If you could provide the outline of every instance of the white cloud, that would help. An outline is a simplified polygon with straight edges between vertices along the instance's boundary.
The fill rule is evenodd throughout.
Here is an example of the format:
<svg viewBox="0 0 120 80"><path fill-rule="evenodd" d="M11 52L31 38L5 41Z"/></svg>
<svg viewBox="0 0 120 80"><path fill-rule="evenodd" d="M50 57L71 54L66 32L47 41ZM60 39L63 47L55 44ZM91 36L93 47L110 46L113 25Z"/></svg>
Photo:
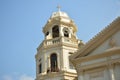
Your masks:
<svg viewBox="0 0 120 80"><path fill-rule="evenodd" d="M34 80L34 78L25 74L21 75L4 75L2 78L2 80Z"/></svg>
<svg viewBox="0 0 120 80"><path fill-rule="evenodd" d="M5 75L4 77L3 75L3 80L13 80L11 76L7 75Z"/></svg>
<svg viewBox="0 0 120 80"><path fill-rule="evenodd" d="M22 77L21 75L19 80L34 80L34 78L30 76L26 75L22 75Z"/></svg>

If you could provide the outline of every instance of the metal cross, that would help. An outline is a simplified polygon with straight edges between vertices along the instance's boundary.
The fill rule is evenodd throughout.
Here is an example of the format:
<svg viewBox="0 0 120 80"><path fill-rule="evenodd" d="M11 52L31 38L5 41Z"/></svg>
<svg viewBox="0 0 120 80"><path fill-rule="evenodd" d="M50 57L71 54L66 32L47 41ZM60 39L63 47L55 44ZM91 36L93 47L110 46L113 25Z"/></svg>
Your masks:
<svg viewBox="0 0 120 80"><path fill-rule="evenodd" d="M61 6L60 5L57 6L58 10L59 12L61 8Z"/></svg>

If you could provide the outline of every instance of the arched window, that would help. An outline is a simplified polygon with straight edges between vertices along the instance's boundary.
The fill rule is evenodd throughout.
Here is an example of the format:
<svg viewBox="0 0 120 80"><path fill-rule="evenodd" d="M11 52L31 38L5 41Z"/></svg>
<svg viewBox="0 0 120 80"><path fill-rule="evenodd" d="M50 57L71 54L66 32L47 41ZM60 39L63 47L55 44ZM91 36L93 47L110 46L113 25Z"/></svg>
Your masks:
<svg viewBox="0 0 120 80"><path fill-rule="evenodd" d="M54 38L59 37L59 27L60 26L56 25L52 28L52 37Z"/></svg>
<svg viewBox="0 0 120 80"><path fill-rule="evenodd" d="M50 57L51 63L51 72L58 72L58 67L57 60L57 56L54 52Z"/></svg>
<svg viewBox="0 0 120 80"><path fill-rule="evenodd" d="M63 32L65 37L69 37L69 29L65 27L64 29L63 27Z"/></svg>
<svg viewBox="0 0 120 80"><path fill-rule="evenodd" d="M69 35L68 31L65 31L64 34L65 37L69 37Z"/></svg>

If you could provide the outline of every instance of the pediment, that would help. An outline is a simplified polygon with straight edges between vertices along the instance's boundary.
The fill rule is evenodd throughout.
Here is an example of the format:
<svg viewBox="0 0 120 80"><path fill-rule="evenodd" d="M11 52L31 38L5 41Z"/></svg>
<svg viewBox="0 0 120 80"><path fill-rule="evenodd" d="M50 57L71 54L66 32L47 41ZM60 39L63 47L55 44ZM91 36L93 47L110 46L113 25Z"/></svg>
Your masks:
<svg viewBox="0 0 120 80"><path fill-rule="evenodd" d="M100 44L102 45L100 45L93 50L86 55L89 56L90 56L99 54L104 52L112 48L116 47L120 47L120 30L107 39L102 43ZM93 45L94 47L94 44Z"/></svg>
<svg viewBox="0 0 120 80"><path fill-rule="evenodd" d="M105 51L110 48L116 46L120 46L120 17L119 17L115 20L109 25L94 37L92 38L94 39L92 39L85 44L85 46L78 50L78 52L74 54L70 57L71 59L71 60L86 56L88 56L98 54Z"/></svg>

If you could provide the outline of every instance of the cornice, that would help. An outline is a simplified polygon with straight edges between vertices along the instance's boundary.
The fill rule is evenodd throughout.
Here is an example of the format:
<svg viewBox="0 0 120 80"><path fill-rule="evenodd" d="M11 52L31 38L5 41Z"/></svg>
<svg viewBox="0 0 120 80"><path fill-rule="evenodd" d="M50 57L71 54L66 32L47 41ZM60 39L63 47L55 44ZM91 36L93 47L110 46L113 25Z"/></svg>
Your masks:
<svg viewBox="0 0 120 80"><path fill-rule="evenodd" d="M116 47L116 48L108 50L104 52L94 55L90 56L86 56L82 57L72 60L72 63L73 61L75 65L79 64L83 62L92 61L90 60L95 60L103 58L112 56L113 55L120 55L120 47Z"/></svg>
<svg viewBox="0 0 120 80"><path fill-rule="evenodd" d="M76 39L77 40L72 40L72 38L59 37L57 38L45 40L38 46L37 51L44 50L45 49L49 49L58 47L67 46L65 47L77 48L78 50L78 40ZM62 39L66 39L70 40L70 42L62 41ZM48 44L46 43L53 42L54 41L58 41L58 42L50 44Z"/></svg>
<svg viewBox="0 0 120 80"><path fill-rule="evenodd" d="M54 45L42 46L38 49L38 51L45 50L53 48L61 47L64 46L73 48L77 48L78 50L78 45L77 44L75 45L76 44L72 45L67 43L59 43L61 44Z"/></svg>
<svg viewBox="0 0 120 80"><path fill-rule="evenodd" d="M48 20L46 24L43 28L43 32L45 33L48 29L49 31L49 28L53 27L55 25L65 25L69 27L73 27L73 29L76 33L77 29L77 28L74 22L70 19L70 22L66 22L62 21L62 17L55 17L55 18Z"/></svg>
<svg viewBox="0 0 120 80"><path fill-rule="evenodd" d="M44 79L57 77L67 76L70 77L76 77L77 75L77 73L68 72L62 71L58 72L53 72L46 74L41 74L36 77L39 79Z"/></svg>

